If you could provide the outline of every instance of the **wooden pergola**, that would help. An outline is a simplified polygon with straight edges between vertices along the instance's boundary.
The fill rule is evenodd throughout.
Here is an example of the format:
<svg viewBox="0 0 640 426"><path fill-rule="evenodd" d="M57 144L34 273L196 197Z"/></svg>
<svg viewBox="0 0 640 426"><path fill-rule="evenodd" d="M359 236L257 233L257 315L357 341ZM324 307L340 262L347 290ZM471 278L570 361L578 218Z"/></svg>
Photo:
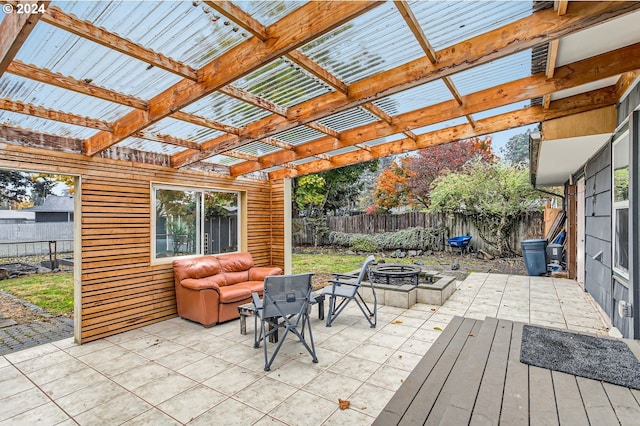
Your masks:
<svg viewBox="0 0 640 426"><path fill-rule="evenodd" d="M0 169L76 175L75 303L76 341L85 342L176 316L172 264L154 259L152 188L155 184L213 188L239 192L242 229L239 249L251 251L257 265L287 265L288 178L532 124L590 114L589 121L615 114L615 106L640 74L640 1L572 2L281 1L249 2L21 2L4 0L0 32Z"/></svg>

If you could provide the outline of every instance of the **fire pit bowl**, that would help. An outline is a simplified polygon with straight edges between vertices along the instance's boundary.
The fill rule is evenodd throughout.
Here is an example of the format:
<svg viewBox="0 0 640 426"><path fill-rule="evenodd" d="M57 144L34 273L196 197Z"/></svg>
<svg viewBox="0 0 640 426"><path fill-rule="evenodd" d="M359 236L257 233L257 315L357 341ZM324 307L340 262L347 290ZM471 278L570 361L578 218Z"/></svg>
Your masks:
<svg viewBox="0 0 640 426"><path fill-rule="evenodd" d="M418 286L419 276L421 271L421 267L417 265L403 264L384 263L376 265L371 268L371 279L376 284L382 284L398 286L408 284Z"/></svg>

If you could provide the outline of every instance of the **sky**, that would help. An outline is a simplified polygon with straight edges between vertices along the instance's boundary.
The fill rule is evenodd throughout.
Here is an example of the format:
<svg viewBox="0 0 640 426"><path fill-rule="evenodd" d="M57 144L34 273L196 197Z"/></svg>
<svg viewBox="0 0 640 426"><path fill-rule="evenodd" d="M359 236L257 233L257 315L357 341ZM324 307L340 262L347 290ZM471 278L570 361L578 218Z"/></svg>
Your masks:
<svg viewBox="0 0 640 426"><path fill-rule="evenodd" d="M505 147L508 140L513 136L518 134L525 133L527 129L531 129L535 130L537 128L537 124L525 126L496 133L491 134L492 138L492 147L495 154L501 157L501 149Z"/></svg>

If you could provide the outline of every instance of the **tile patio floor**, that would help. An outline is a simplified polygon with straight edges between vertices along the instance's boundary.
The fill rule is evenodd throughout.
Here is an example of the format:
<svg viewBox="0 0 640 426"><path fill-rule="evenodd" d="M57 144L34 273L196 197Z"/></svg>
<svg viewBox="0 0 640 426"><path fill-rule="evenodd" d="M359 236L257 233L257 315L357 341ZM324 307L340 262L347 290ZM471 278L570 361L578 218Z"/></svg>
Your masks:
<svg viewBox="0 0 640 426"><path fill-rule="evenodd" d="M375 418L454 315L483 319L489 316L606 335L607 329L590 297L573 280L475 273L458 285L458 291L441 307L419 304L408 310L384 306L379 308L378 328L370 329L358 310L346 310L331 328L326 328L313 311L312 322L319 363L313 364L308 354L291 339L285 344L269 372L263 372L263 351L252 348L253 320L247 320L248 335L240 336L238 320L207 329L193 323L177 318L79 346L68 339L0 357L0 424L97 425L101 424L152 425L176 424L273 425L370 425ZM337 399L350 400L350 409L340 411Z"/></svg>

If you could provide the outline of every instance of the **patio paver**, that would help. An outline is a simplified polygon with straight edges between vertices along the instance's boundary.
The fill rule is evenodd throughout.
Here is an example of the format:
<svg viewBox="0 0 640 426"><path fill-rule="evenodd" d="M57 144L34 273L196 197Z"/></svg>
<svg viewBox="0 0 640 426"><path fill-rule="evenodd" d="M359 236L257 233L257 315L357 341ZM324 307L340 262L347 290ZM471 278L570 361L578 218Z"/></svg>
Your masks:
<svg viewBox="0 0 640 426"><path fill-rule="evenodd" d="M80 346L67 339L35 347L0 357L0 425L33 423L36 418L43 424L60 424L66 421L81 424L111 423L130 424L242 424L297 424L320 425L343 424L371 424L454 316L476 317L489 302L497 314L534 323L553 322L564 328L603 334L607 329L590 297L574 281L551 278L545 279L474 273L467 279L443 306L417 305L408 310L381 306L378 328L372 330L356 308L348 308L330 329L314 315L312 322L319 363L314 364L292 339L285 344L269 372L263 372L263 352L253 348L253 333L240 335L237 320L207 329L187 321L177 318ZM351 401L350 409L340 410L337 398ZM303 414L292 409L292 404L314 408ZM541 300L547 300L555 307L550 311Z"/></svg>

